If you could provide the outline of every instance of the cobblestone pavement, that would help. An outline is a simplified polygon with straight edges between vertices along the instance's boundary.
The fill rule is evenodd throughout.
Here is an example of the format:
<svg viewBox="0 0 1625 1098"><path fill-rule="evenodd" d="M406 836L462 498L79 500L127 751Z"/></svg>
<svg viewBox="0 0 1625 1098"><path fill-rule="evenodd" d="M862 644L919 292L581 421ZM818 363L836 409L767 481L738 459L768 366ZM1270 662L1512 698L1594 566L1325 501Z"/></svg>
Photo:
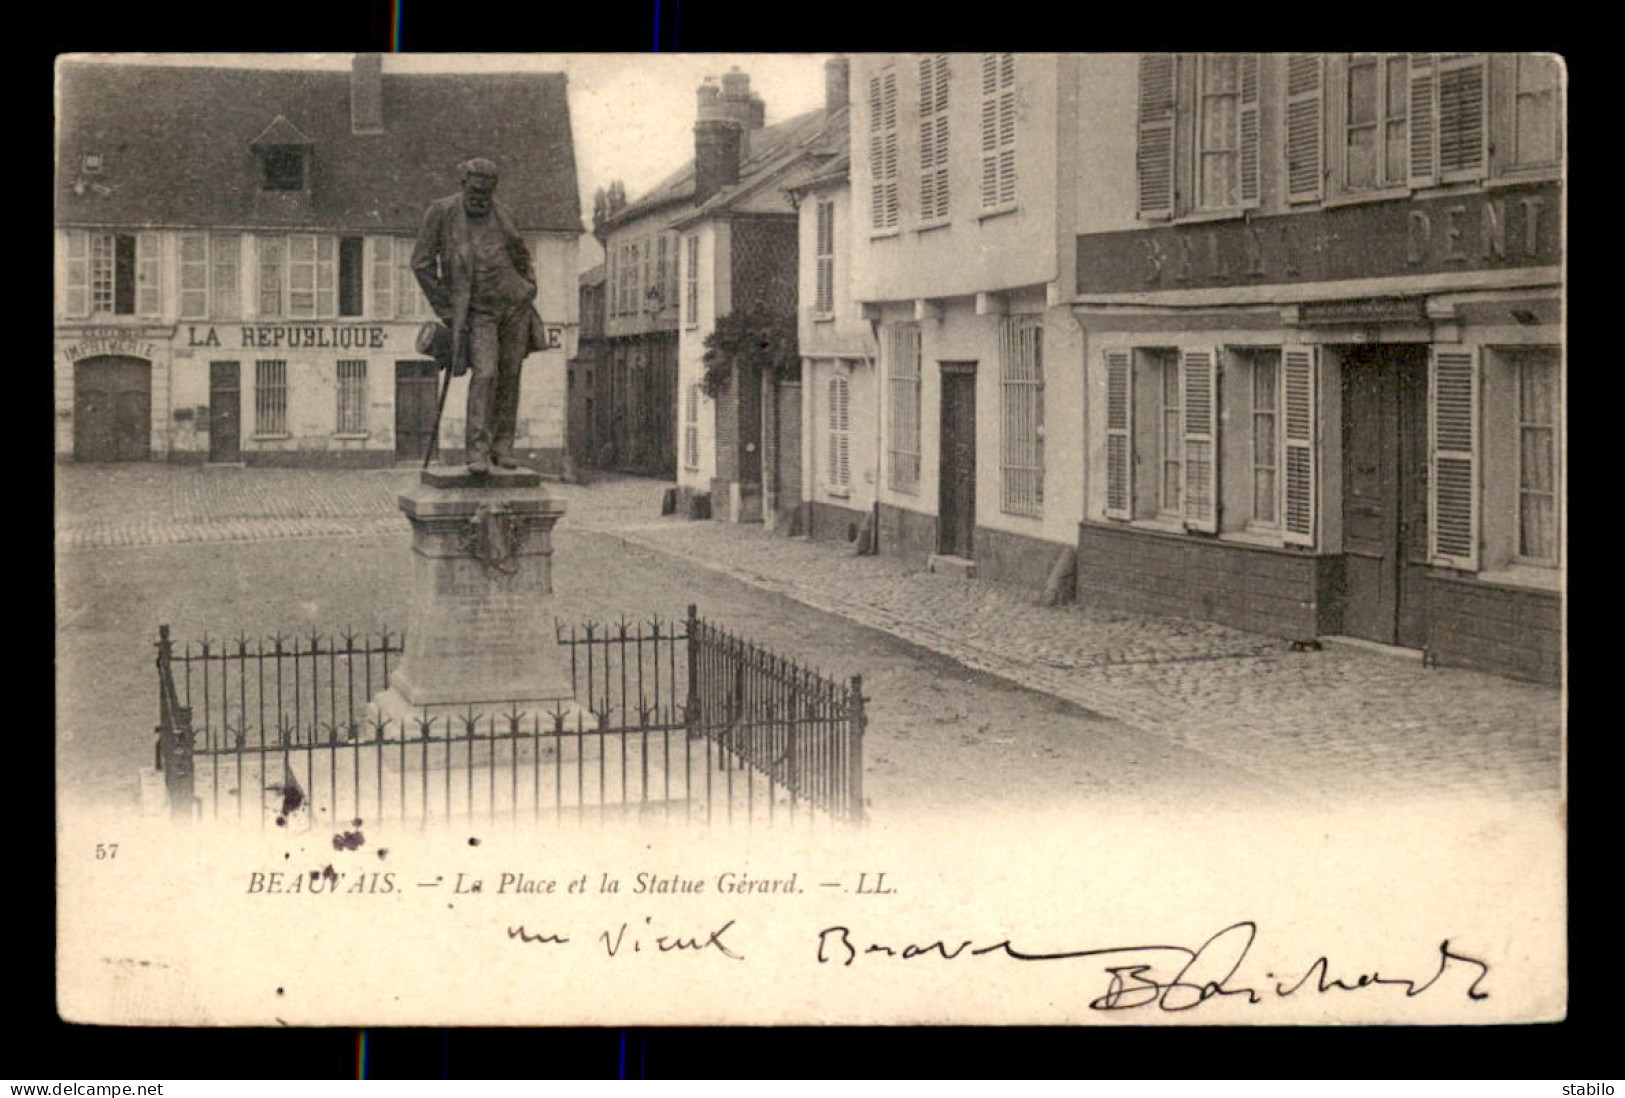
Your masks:
<svg viewBox="0 0 1625 1098"><path fill-rule="evenodd" d="M638 478L603 478L589 485L554 486L569 508L564 522L687 560L924 647L1020 686L1050 694L1303 795L1512 796L1551 794L1558 788L1561 705L1559 690L1468 671L1424 668L1416 661L1331 645L1318 652L1295 652L1277 640L1202 622L1081 607L1045 608L1011 587L914 570L886 557L854 557L846 546L769 535L757 527L657 517L663 483ZM205 541L387 534L402 529L394 495L416 478L414 470L193 470L150 466L59 467L57 545L63 550Z"/></svg>

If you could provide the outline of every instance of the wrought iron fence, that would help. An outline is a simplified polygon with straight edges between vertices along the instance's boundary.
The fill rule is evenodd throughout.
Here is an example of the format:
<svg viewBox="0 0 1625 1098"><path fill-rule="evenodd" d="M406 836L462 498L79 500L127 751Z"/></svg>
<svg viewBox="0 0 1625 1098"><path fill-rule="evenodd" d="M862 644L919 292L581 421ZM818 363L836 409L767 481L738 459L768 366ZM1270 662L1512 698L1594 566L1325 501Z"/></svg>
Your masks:
<svg viewBox="0 0 1625 1098"><path fill-rule="evenodd" d="M573 696L541 709L421 711L405 722L390 719L370 703L385 688L404 647L401 634L353 634L175 644L163 625L157 642L160 695L157 758L175 814L256 821L261 827L329 826L341 831L358 819L528 819L632 816L717 821L861 820L864 710L860 676L840 684L708 623L690 606L686 620L557 626L557 642L568 651Z"/></svg>

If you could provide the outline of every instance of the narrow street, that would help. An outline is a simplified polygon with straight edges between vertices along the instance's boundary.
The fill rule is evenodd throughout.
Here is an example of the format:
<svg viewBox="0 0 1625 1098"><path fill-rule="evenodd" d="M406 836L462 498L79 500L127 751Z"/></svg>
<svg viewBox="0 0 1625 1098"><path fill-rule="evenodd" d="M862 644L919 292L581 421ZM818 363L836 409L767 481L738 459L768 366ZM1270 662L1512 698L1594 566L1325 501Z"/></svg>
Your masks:
<svg viewBox="0 0 1625 1098"><path fill-rule="evenodd" d="M1037 606L1020 591L907 569L894 559L853 557L846 546L772 536L755 527L658 517L661 482L610 476L590 484L550 486L570 508L555 537L556 614L565 621L679 616L688 602L740 633L838 677L862 672L871 702L865 778L873 816L1085 797L1173 798L1242 805L1350 797L1553 796L1558 787L1561 702L1554 689L1352 649L1295 652L1274 639L1184 619ZM160 622L179 639L401 628L406 617L406 529L393 500L415 471L206 470L130 465L58 467L59 768L65 800L134 798L136 768L150 764L155 709L151 646Z"/></svg>

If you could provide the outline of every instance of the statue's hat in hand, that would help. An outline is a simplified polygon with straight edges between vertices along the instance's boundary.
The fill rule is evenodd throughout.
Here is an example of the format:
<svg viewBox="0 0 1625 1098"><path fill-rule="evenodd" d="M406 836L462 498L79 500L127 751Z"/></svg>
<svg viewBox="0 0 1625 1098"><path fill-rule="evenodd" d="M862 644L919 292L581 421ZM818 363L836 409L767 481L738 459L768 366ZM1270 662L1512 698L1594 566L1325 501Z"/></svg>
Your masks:
<svg viewBox="0 0 1625 1098"><path fill-rule="evenodd" d="M431 320L422 325L417 335L416 346L418 353L433 358L441 369L447 369L451 364L453 340L451 329L445 324L437 320Z"/></svg>

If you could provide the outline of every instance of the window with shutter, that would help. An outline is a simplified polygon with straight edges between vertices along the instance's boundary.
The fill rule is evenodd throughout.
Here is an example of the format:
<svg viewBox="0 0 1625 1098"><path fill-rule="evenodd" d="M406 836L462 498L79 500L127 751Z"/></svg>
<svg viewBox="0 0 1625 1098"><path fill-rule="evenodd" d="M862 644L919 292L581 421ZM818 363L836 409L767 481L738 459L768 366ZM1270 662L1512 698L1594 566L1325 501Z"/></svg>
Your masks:
<svg viewBox="0 0 1625 1098"><path fill-rule="evenodd" d="M997 209L1014 205L1016 198L1016 120L1015 57L1009 53L990 53L982 55L981 154L981 205L984 210Z"/></svg>
<svg viewBox="0 0 1625 1098"><path fill-rule="evenodd" d="M1434 563L1466 570L1477 570L1478 542L1477 456L1478 452L1478 355L1476 347L1432 347L1428 395L1429 447L1431 462L1429 481L1429 527L1433 541L1431 557Z"/></svg>
<svg viewBox="0 0 1625 1098"><path fill-rule="evenodd" d="M871 181L871 228L878 231L895 229L898 224L898 171L897 86L895 69L889 68L871 77L869 93L869 166Z"/></svg>
<svg viewBox="0 0 1625 1098"><path fill-rule="evenodd" d="M161 310L161 237L156 232L143 232L136 236L136 301L135 312L142 317L157 317Z"/></svg>
<svg viewBox="0 0 1625 1098"><path fill-rule="evenodd" d="M1186 350L1180 366L1183 432L1183 522L1188 529L1216 533L1218 528L1217 479L1217 353L1205 350Z"/></svg>
<svg viewBox="0 0 1625 1098"><path fill-rule="evenodd" d="M1431 186L1438 182L1438 113L1435 58L1431 53L1412 53L1409 58L1408 75L1409 125L1407 181L1413 187Z"/></svg>
<svg viewBox="0 0 1625 1098"><path fill-rule="evenodd" d="M411 268L411 256L415 244L410 238L398 237L393 240L393 250L395 257L395 316L404 319L426 318L431 315L431 311Z"/></svg>
<svg viewBox="0 0 1625 1098"><path fill-rule="evenodd" d="M828 389L828 462L826 470L827 484L832 494L846 494L850 483L850 464L849 441L850 432L849 383L846 377L838 373L830 378ZM840 368L831 361L834 368Z"/></svg>
<svg viewBox="0 0 1625 1098"><path fill-rule="evenodd" d="M1515 60L1514 148L1513 161L1514 167L1533 167L1557 164L1560 156L1559 73L1557 58L1549 54L1519 54Z"/></svg>
<svg viewBox="0 0 1625 1098"><path fill-rule="evenodd" d="M394 297L396 274L393 237L367 237L367 245L370 251L369 260L370 316L381 319L391 319L395 316Z"/></svg>
<svg viewBox="0 0 1625 1098"><path fill-rule="evenodd" d="M1294 53L1287 57L1285 143L1288 199L1292 202L1312 202L1321 200L1324 169L1323 143L1323 58L1320 54Z"/></svg>
<svg viewBox="0 0 1625 1098"><path fill-rule="evenodd" d="M699 280L700 265L699 238L695 235L687 236L685 302L685 320L688 325L698 324L699 308Z"/></svg>
<svg viewBox="0 0 1625 1098"><path fill-rule="evenodd" d="M949 217L949 138L948 91L949 69L947 55L933 55L919 61L920 144L919 148L920 192L919 218L923 222L943 221Z"/></svg>
<svg viewBox="0 0 1625 1098"><path fill-rule="evenodd" d="M1343 80L1342 124L1343 128L1341 188L1348 193L1406 185L1407 176L1409 113L1409 63L1406 54L1351 54L1347 56Z"/></svg>
<svg viewBox="0 0 1625 1098"><path fill-rule="evenodd" d="M1237 354L1237 359L1244 367L1244 379L1250 383L1250 413L1251 501L1250 526L1271 529L1279 527L1280 503L1280 443L1279 420L1280 395L1279 376L1280 354L1272 350L1256 350Z"/></svg>
<svg viewBox="0 0 1625 1098"><path fill-rule="evenodd" d="M1262 57L1256 53L1244 53L1239 58L1238 116L1239 178L1240 204L1250 209L1259 205L1261 200L1260 70Z"/></svg>
<svg viewBox="0 0 1625 1098"><path fill-rule="evenodd" d="M1516 558L1522 563L1550 566L1559 564L1560 473L1557 410L1561 403L1559 389L1559 359L1555 350L1530 348L1504 354L1515 371L1517 388L1516 437L1518 476Z"/></svg>
<svg viewBox="0 0 1625 1098"><path fill-rule="evenodd" d="M816 281L814 311L820 314L831 314L834 310L834 265L835 261L834 206L833 201L821 200L816 203L815 232L815 277Z"/></svg>
<svg viewBox="0 0 1625 1098"><path fill-rule="evenodd" d="M310 318L315 316L317 311L317 268L316 238L308 234L295 234L288 237L288 277L289 281L288 316L295 318Z"/></svg>
<svg viewBox="0 0 1625 1098"><path fill-rule="evenodd" d="M180 315L184 320L208 317L208 237L204 233L185 233L179 239L179 279Z"/></svg>
<svg viewBox="0 0 1625 1098"><path fill-rule="evenodd" d="M281 318L284 314L286 238L279 236L264 236L257 239L259 314L262 318Z"/></svg>
<svg viewBox="0 0 1625 1098"><path fill-rule="evenodd" d="M1283 348L1281 376L1282 439L1281 520L1284 542L1309 546L1314 544L1316 500L1316 377L1318 361L1315 347L1290 347Z"/></svg>
<svg viewBox="0 0 1625 1098"><path fill-rule="evenodd" d="M1441 182L1483 179L1487 166L1487 56L1482 54L1462 55L1441 55L1437 66L1438 136L1438 164Z"/></svg>
<svg viewBox="0 0 1625 1098"><path fill-rule="evenodd" d="M1133 518L1133 394L1134 390L1131 353L1125 350L1105 352L1106 388L1106 517L1127 520Z"/></svg>
<svg viewBox="0 0 1625 1098"><path fill-rule="evenodd" d="M1172 217L1174 212L1174 147L1177 59L1172 53L1141 54L1139 64L1137 172L1138 214L1141 219L1163 219Z"/></svg>
<svg viewBox="0 0 1625 1098"><path fill-rule="evenodd" d="M920 471L921 342L919 324L893 324L885 346L888 388L888 486L893 490L912 493L918 491Z"/></svg>
<svg viewBox="0 0 1625 1098"><path fill-rule="evenodd" d="M210 236L211 279L210 288L212 299L211 316L222 320L241 319L241 235L234 233L217 233Z"/></svg>
<svg viewBox="0 0 1625 1098"><path fill-rule="evenodd" d="M317 304L319 316L336 316L338 311L336 267L337 238L325 235L316 237L317 247Z"/></svg>
<svg viewBox="0 0 1625 1098"><path fill-rule="evenodd" d="M1159 400L1158 466L1160 474L1157 499L1159 518L1182 521L1183 512L1182 501L1184 483L1183 464L1183 447L1184 427L1179 355L1177 351L1155 354L1152 360Z"/></svg>
<svg viewBox="0 0 1625 1098"><path fill-rule="evenodd" d="M684 456L685 466L690 469L698 469L700 461L699 422L699 413L701 390L700 385L692 385L687 391L685 405L684 438Z"/></svg>
<svg viewBox="0 0 1625 1098"><path fill-rule="evenodd" d="M88 316L90 310L90 280L89 233L80 229L70 229L63 232L63 308L66 317L77 318Z"/></svg>

